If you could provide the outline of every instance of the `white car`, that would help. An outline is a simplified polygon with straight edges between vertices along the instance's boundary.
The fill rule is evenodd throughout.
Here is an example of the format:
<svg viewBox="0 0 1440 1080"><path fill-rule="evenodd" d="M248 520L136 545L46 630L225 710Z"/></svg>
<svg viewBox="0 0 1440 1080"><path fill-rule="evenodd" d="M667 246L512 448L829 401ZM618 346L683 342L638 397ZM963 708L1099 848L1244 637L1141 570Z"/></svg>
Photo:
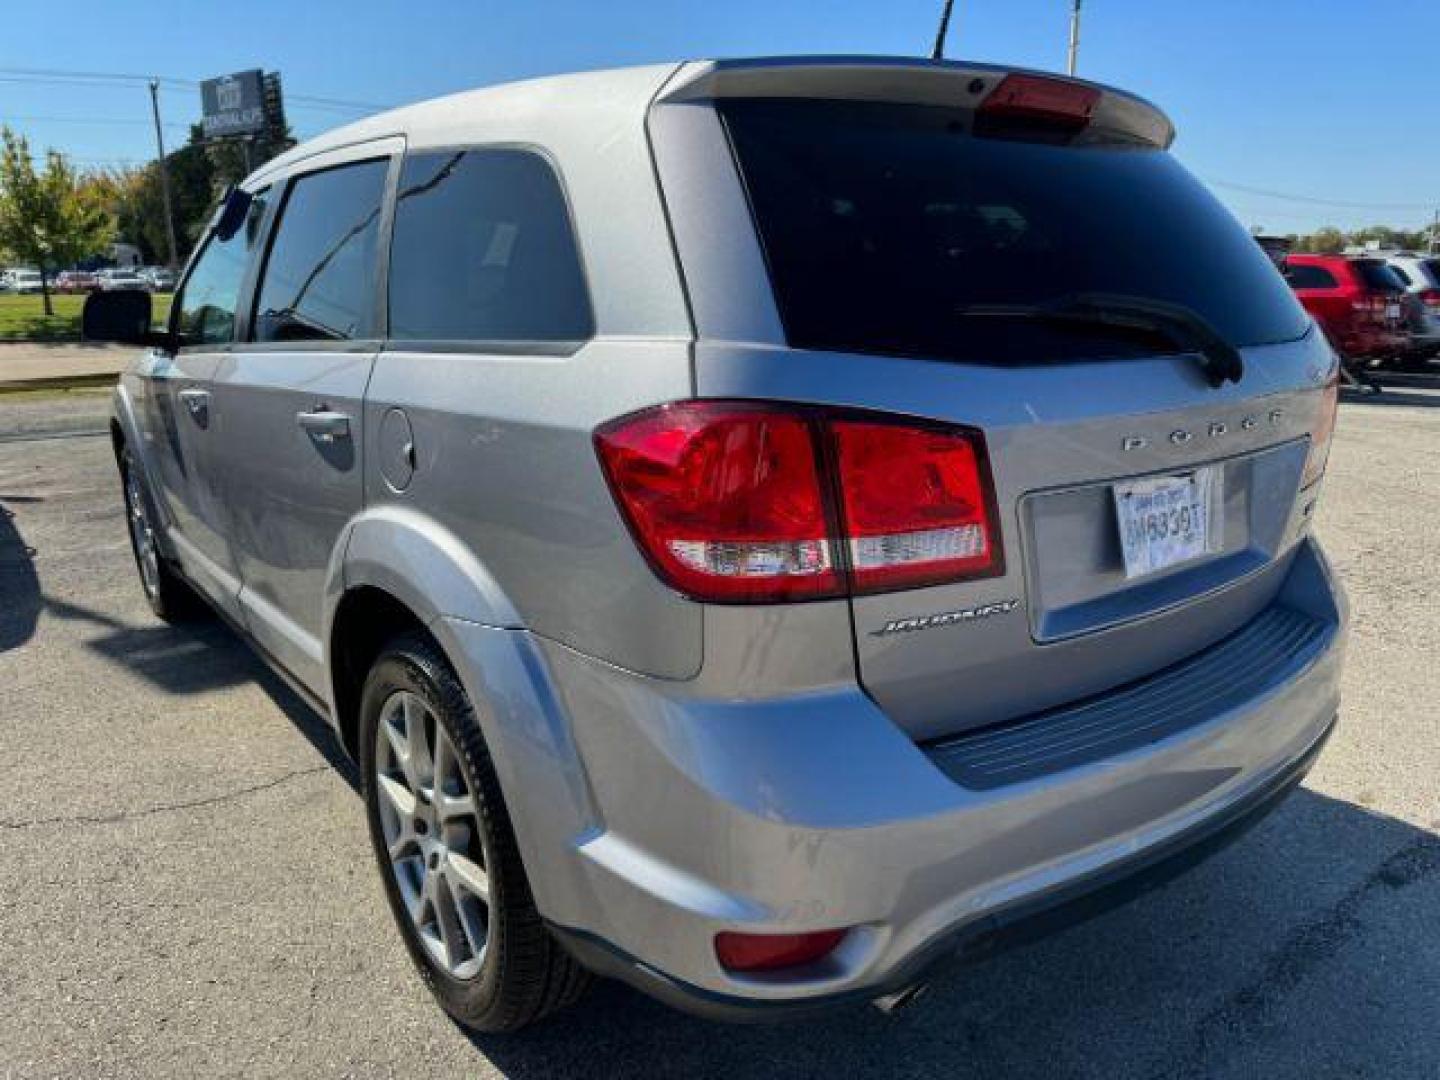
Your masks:
<svg viewBox="0 0 1440 1080"><path fill-rule="evenodd" d="M172 291L176 284L177 278L175 272L165 267L157 266L144 268L140 274L154 291Z"/></svg>
<svg viewBox="0 0 1440 1080"><path fill-rule="evenodd" d="M1383 254L1384 260L1405 285L1408 294L1416 301L1411 320L1412 338L1416 351L1432 356L1440 353L1440 256L1403 252Z"/></svg>
<svg viewBox="0 0 1440 1080"><path fill-rule="evenodd" d="M8 282L9 291L19 294L37 294L42 292L43 286L41 275L37 271L29 270L19 270L11 272Z"/></svg>
<svg viewBox="0 0 1440 1080"><path fill-rule="evenodd" d="M151 291L151 284L137 272L129 270L114 270L103 274L100 279L100 291Z"/></svg>

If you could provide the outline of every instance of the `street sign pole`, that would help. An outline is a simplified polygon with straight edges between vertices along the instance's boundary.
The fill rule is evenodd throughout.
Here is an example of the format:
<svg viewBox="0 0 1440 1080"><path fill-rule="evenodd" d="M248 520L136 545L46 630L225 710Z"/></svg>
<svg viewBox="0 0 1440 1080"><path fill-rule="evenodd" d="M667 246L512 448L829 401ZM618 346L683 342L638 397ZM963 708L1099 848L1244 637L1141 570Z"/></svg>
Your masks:
<svg viewBox="0 0 1440 1080"><path fill-rule="evenodd" d="M173 270L178 266L178 253L170 188L158 101L158 80L152 79L149 84L158 158L158 164L169 253L169 268Z"/></svg>

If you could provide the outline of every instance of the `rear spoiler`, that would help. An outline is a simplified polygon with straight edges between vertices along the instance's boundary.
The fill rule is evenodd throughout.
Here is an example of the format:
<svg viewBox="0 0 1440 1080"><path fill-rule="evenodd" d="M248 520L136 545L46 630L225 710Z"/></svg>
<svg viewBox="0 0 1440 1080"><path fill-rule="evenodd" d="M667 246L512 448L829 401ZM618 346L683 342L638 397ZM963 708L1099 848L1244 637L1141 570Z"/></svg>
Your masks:
<svg viewBox="0 0 1440 1080"><path fill-rule="evenodd" d="M660 91L655 102L678 104L741 97L786 97L891 102L978 110L1012 75L1032 86L1050 85L1060 90L1088 91L1087 129L1166 149L1174 142L1175 128L1166 115L1149 101L1114 88L1049 73L957 61L937 61L907 58L853 57L796 57L741 60L699 61L683 64Z"/></svg>

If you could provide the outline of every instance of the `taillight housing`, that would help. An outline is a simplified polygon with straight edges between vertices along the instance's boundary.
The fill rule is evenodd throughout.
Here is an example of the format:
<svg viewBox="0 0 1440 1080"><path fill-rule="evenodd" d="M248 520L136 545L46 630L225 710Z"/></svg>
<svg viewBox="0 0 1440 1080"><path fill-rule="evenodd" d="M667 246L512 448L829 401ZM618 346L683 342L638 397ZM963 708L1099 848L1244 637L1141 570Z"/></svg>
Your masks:
<svg viewBox="0 0 1440 1080"><path fill-rule="evenodd" d="M976 430L863 412L748 402L688 401L657 407L603 425L595 434L597 451L611 489L637 543L663 581L684 594L708 603L758 603L828 598L993 576L1004 572L1000 533L984 437Z"/></svg>
<svg viewBox="0 0 1440 1080"><path fill-rule="evenodd" d="M1301 483L1301 489L1307 488L1322 477L1325 471L1338 413L1339 387L1339 368L1325 385L1318 415L1310 433L1310 445Z"/></svg>
<svg viewBox="0 0 1440 1080"><path fill-rule="evenodd" d="M1429 309L1440 308L1440 289L1430 288L1421 291L1418 296L1422 303Z"/></svg>

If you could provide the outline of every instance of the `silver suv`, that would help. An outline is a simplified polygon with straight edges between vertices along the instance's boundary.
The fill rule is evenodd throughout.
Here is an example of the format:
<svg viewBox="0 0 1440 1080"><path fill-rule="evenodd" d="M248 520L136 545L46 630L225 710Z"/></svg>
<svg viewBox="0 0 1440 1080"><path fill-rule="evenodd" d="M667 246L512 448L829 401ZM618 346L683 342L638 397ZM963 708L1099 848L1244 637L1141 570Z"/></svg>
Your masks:
<svg viewBox="0 0 1440 1080"><path fill-rule="evenodd" d="M575 998L596 971L708 1016L778 1015L851 1000L904 1001L939 958L980 953L1162 878L1256 818L1304 775L1336 719L1344 603L1310 528L1335 418L1337 360L1261 250L1169 153L1172 124L1147 101L1091 83L962 63L867 58L695 62L568 76L462 94L367 119L302 145L259 169L220 207L183 277L167 328L152 331L146 293L99 294L85 311L89 335L149 346L116 388L113 430L139 571L157 614L173 617L198 593L327 716L362 772L369 827L388 902L415 963L447 1012L478 1030L516 1029Z"/></svg>

